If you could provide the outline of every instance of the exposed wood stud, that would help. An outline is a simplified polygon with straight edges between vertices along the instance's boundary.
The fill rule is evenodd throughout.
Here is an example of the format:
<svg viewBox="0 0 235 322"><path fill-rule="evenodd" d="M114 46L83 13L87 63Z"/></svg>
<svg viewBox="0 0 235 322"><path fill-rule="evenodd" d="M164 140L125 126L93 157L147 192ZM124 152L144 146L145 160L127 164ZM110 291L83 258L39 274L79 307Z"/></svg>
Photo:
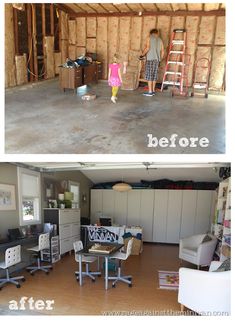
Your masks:
<svg viewBox="0 0 235 322"><path fill-rule="evenodd" d="M87 6L94 11L95 11L95 14L98 14L98 12L91 4L87 3L86 4Z"/></svg>
<svg viewBox="0 0 235 322"><path fill-rule="evenodd" d="M108 11L100 2L99 6L106 12L109 13L109 9Z"/></svg>
<svg viewBox="0 0 235 322"><path fill-rule="evenodd" d="M33 51L34 71L34 75L36 82L38 79L38 69L37 52L37 40L36 23L36 9L35 4L32 4L32 31L33 47Z"/></svg>
<svg viewBox="0 0 235 322"><path fill-rule="evenodd" d="M132 9L128 4L127 2L126 5L127 6L131 13L135 13L134 9L133 11ZM136 14L137 14L137 13L136 12Z"/></svg>
<svg viewBox="0 0 235 322"><path fill-rule="evenodd" d="M33 48L32 33L32 19L31 4L26 4L27 16L28 35L28 51L29 49L28 63L30 71L33 71L33 57L32 52ZM32 74L30 72L29 74L29 78L30 82L32 82L34 78Z"/></svg>
<svg viewBox="0 0 235 322"><path fill-rule="evenodd" d="M52 4L54 3L50 4L50 33L53 37L54 35L54 28L55 30L54 25L54 4Z"/></svg>
<svg viewBox="0 0 235 322"><path fill-rule="evenodd" d="M21 54L19 52L19 46L18 31L18 15L17 11L18 11L17 9L13 8L13 13L14 25L15 43L15 51L16 55L17 55Z"/></svg>
<svg viewBox="0 0 235 322"><path fill-rule="evenodd" d="M119 8L114 4L116 3L113 3L113 5L118 12L120 13L121 12Z"/></svg>

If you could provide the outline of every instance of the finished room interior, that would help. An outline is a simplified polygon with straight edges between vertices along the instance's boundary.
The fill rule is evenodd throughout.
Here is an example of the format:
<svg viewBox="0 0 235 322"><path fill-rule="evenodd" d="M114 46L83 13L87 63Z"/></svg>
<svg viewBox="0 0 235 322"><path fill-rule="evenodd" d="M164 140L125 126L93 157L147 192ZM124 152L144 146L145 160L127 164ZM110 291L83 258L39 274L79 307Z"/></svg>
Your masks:
<svg viewBox="0 0 235 322"><path fill-rule="evenodd" d="M231 250L231 163L172 163L143 162L110 163L88 162L52 163L46 162L16 163L1 163L0 164L0 315L132 315L164 315L214 315L225 316L231 314L230 300L231 276L230 266Z"/></svg>
<svg viewBox="0 0 235 322"><path fill-rule="evenodd" d="M225 114L226 68L225 3L167 3L156 2L148 3L5 3L5 152L12 154L51 153L84 154L97 153L180 154L218 154L225 153ZM157 59L157 70L153 76L147 68L150 54L146 50L152 31L162 43L161 57ZM149 136L159 139L169 140L172 134L176 134L178 139L204 138L208 144L191 146L186 144L173 146L162 144L151 146ZM110 81L110 69L113 64L119 66L118 86Z"/></svg>

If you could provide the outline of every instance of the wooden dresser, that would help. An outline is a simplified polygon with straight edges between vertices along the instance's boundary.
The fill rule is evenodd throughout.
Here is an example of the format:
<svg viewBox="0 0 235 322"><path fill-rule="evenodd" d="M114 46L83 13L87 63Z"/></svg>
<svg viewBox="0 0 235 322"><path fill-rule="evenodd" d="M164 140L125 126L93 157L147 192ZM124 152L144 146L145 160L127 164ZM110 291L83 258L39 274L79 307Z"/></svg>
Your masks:
<svg viewBox="0 0 235 322"><path fill-rule="evenodd" d="M65 92L65 89L71 89L76 90L77 87L90 84L91 83L96 82L97 84L98 80L102 77L102 66L103 65L94 63L87 66L81 66L78 68L68 68L60 67L59 82L61 90L62 88Z"/></svg>

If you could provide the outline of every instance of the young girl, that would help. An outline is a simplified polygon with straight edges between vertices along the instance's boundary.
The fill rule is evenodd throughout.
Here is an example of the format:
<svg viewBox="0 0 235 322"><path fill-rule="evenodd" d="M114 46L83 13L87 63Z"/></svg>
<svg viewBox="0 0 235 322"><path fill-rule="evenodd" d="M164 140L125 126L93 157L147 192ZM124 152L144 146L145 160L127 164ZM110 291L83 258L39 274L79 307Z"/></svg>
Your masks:
<svg viewBox="0 0 235 322"><path fill-rule="evenodd" d="M117 55L115 54L113 58L113 63L109 64L108 85L112 87L112 94L111 101L114 103L116 103L117 98L117 94L120 86L121 86L122 80L120 68L121 68L120 64L117 63Z"/></svg>

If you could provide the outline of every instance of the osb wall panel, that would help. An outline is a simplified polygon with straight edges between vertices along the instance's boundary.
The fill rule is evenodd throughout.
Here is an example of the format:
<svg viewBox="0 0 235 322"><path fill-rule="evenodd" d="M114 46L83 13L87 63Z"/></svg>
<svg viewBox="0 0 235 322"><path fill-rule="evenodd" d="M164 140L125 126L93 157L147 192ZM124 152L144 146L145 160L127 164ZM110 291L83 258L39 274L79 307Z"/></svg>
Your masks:
<svg viewBox="0 0 235 322"><path fill-rule="evenodd" d="M107 77L107 69L108 59L108 55L107 44L108 46L107 40L108 34L107 36L108 18L106 17L98 17L97 20L97 53L98 59L102 61L103 63L103 74L102 76L105 80Z"/></svg>
<svg viewBox="0 0 235 322"><path fill-rule="evenodd" d="M120 18L119 31L119 56L121 61L128 61L128 53L130 46L130 26L131 18L129 17L122 17Z"/></svg>
<svg viewBox="0 0 235 322"><path fill-rule="evenodd" d="M64 11L60 11L60 21L61 35L61 39L64 40L68 40L69 36L68 25L68 16Z"/></svg>
<svg viewBox="0 0 235 322"><path fill-rule="evenodd" d="M215 47L213 53L213 60L211 68L211 74L210 78L209 87L213 88L214 89L221 89L223 85L223 80L225 68L225 48L223 47Z"/></svg>
<svg viewBox="0 0 235 322"><path fill-rule="evenodd" d="M44 49L45 61L45 65L46 77L47 79L52 78L55 76L54 63L54 36L46 36L48 37L44 37Z"/></svg>
<svg viewBox="0 0 235 322"><path fill-rule="evenodd" d="M197 41L199 18L198 16L192 16L186 18L186 27L185 25L187 32L187 44L186 53L191 55L190 60L190 66L189 70L188 77L189 86L192 86L193 68L195 60L195 56L197 45L196 43Z"/></svg>
<svg viewBox="0 0 235 322"><path fill-rule="evenodd" d="M17 85L21 85L26 83L28 82L27 75L27 58L26 54L19 56L15 56L16 70L16 75Z"/></svg>
<svg viewBox="0 0 235 322"><path fill-rule="evenodd" d="M59 73L59 69L60 71L59 64L60 66L62 62L61 59L61 52L56 52L55 54L54 52L54 56L55 66L54 64L55 68L55 74L58 75Z"/></svg>
<svg viewBox="0 0 235 322"><path fill-rule="evenodd" d="M78 47L77 45L76 50L76 55L77 57L82 56L86 54L86 47Z"/></svg>
<svg viewBox="0 0 235 322"><path fill-rule="evenodd" d="M15 57L15 50L14 35L13 14L13 8L11 4L5 4L5 85L6 87L15 86L16 84L16 76Z"/></svg>
<svg viewBox="0 0 235 322"><path fill-rule="evenodd" d="M86 18L84 17L78 17L80 18L76 18L76 45L78 46L85 47L86 45Z"/></svg>
<svg viewBox="0 0 235 322"><path fill-rule="evenodd" d="M119 35L119 31L118 33L119 27L119 18L117 17L109 17L108 20L108 62L111 63L114 55L116 53L118 53Z"/></svg>
<svg viewBox="0 0 235 322"><path fill-rule="evenodd" d="M211 60L211 48L209 47L198 47L197 53L196 57L197 61L201 58L209 58L207 59ZM197 68L197 70L195 76L195 81L198 82L205 82L206 80L207 69L203 68ZM199 67L201 63L199 61L198 63Z"/></svg>
<svg viewBox="0 0 235 322"><path fill-rule="evenodd" d="M66 63L65 62L68 57L68 40L61 40L61 57L62 63Z"/></svg>
<svg viewBox="0 0 235 322"><path fill-rule="evenodd" d="M213 40L214 33L215 17L213 16L206 16L202 17L200 25L199 37L198 44L212 44Z"/></svg>
<svg viewBox="0 0 235 322"><path fill-rule="evenodd" d="M76 42L76 21L74 20L70 20L68 21L69 33L69 44L74 44L75 46Z"/></svg>
<svg viewBox="0 0 235 322"><path fill-rule="evenodd" d="M161 82L163 77L166 63L167 54L170 38L170 29L171 17L167 16L159 16L158 19L157 23L157 27L159 31L159 35L163 42L164 49L165 53L164 57L159 67L158 77L158 81Z"/></svg>
<svg viewBox="0 0 235 322"><path fill-rule="evenodd" d="M132 50L136 50L136 51L140 50L141 46L141 42L142 26L142 18L140 17L133 17L131 20L131 34L130 49Z"/></svg>
<svg viewBox="0 0 235 322"><path fill-rule="evenodd" d="M147 36L148 38L150 30L156 28L156 17L154 16L145 16L144 18L143 16L143 20L142 37L141 45L142 51L145 48L146 44Z"/></svg>
<svg viewBox="0 0 235 322"><path fill-rule="evenodd" d="M87 17L86 25L87 27L87 32L86 36L89 37L96 37L97 26L96 17Z"/></svg>
<svg viewBox="0 0 235 322"><path fill-rule="evenodd" d="M76 47L77 49L76 45L69 45L68 51L69 57L70 59L74 60L77 58L76 51Z"/></svg>
<svg viewBox="0 0 235 322"><path fill-rule="evenodd" d="M96 53L96 38L87 38L86 43L86 51L89 53Z"/></svg>
<svg viewBox="0 0 235 322"><path fill-rule="evenodd" d="M219 17L217 17L217 23L215 37L215 44L218 45L225 45L226 41L225 36L225 17L223 16Z"/></svg>

